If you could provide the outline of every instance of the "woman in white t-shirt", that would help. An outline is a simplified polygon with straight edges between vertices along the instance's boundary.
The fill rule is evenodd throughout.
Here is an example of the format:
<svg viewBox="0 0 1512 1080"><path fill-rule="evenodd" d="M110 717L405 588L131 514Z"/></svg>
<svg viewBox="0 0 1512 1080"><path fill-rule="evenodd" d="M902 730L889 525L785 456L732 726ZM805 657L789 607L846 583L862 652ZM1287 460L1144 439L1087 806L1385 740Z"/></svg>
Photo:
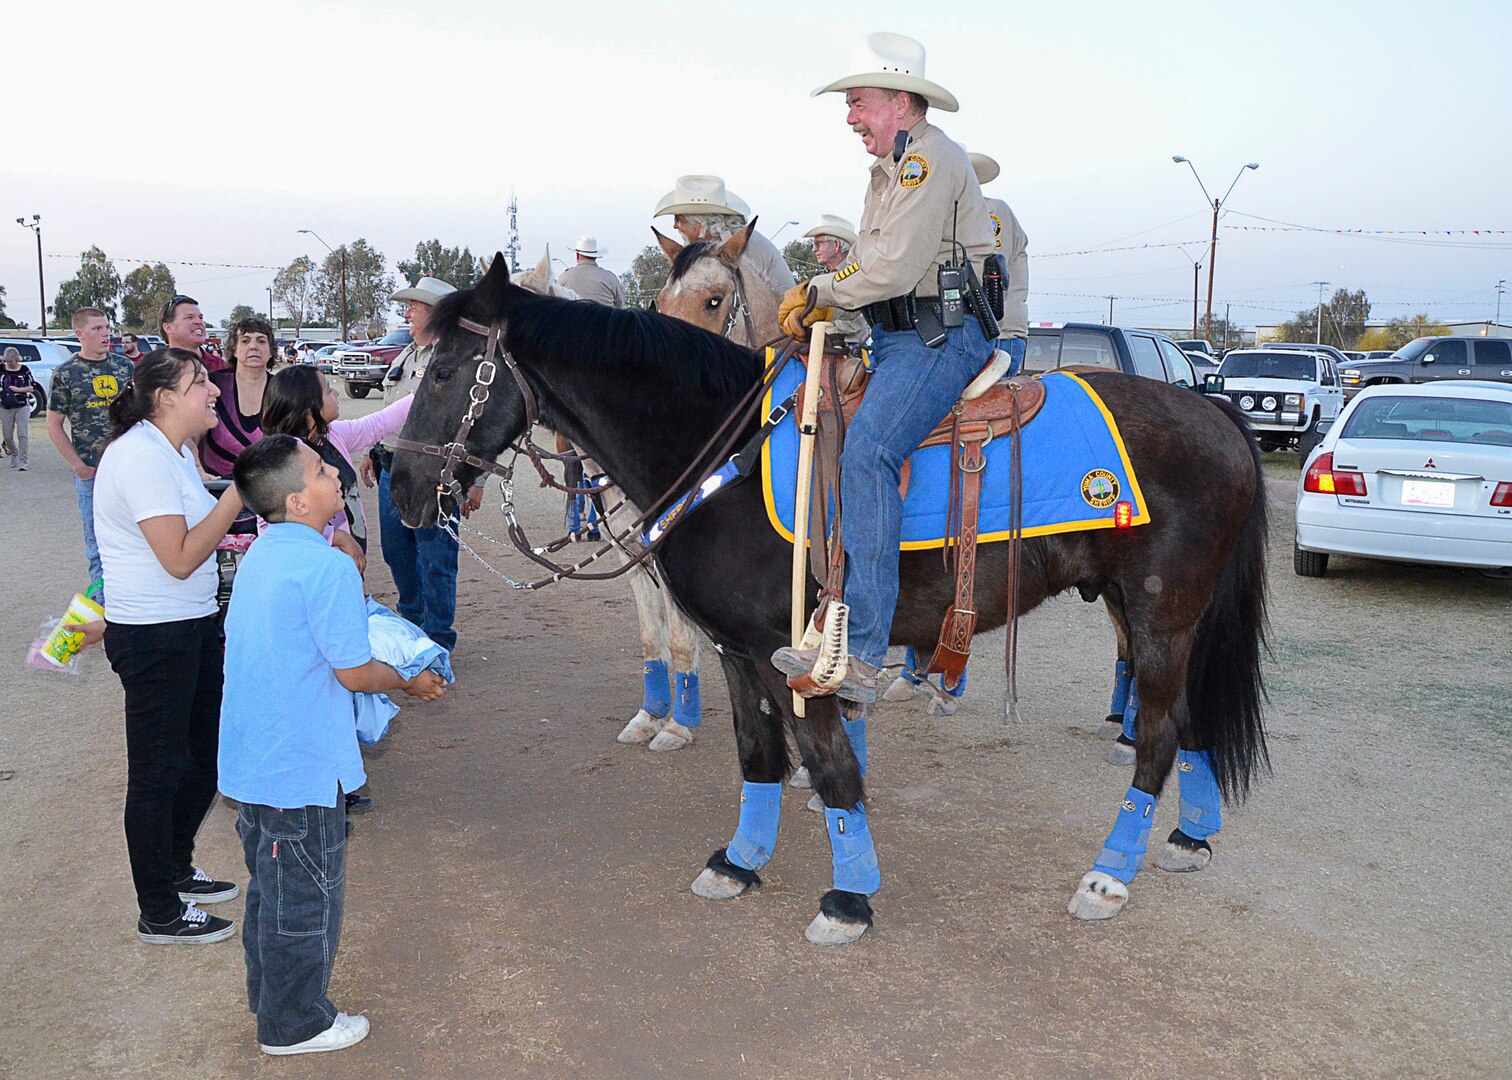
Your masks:
<svg viewBox="0 0 1512 1080"><path fill-rule="evenodd" d="M240 890L234 883L217 881L192 864L194 838L216 794L219 717L223 677L223 652L217 626L215 549L243 505L233 486L218 501L204 489L193 453L194 443L218 422L213 405L218 394L199 358L185 350L170 348L153 351L138 363L131 381L110 406L112 433L96 472L94 518L107 595L105 650L124 687L128 766L125 831L139 907L138 938L148 943L187 944L224 940L234 932L234 923L208 915L195 905L232 899Z"/></svg>

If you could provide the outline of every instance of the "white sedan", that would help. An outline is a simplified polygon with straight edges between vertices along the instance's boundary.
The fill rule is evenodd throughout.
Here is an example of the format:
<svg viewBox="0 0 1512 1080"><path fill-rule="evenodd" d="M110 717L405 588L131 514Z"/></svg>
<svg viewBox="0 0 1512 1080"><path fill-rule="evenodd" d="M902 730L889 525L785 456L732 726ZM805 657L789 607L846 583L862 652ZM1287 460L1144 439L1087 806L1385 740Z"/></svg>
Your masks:
<svg viewBox="0 0 1512 1080"><path fill-rule="evenodd" d="M1420 385L1384 385L1365 388L1351 402L1305 461L1297 502L1294 568L1300 576L1323 577L1331 554L1512 573L1512 385L1469 381Z"/></svg>

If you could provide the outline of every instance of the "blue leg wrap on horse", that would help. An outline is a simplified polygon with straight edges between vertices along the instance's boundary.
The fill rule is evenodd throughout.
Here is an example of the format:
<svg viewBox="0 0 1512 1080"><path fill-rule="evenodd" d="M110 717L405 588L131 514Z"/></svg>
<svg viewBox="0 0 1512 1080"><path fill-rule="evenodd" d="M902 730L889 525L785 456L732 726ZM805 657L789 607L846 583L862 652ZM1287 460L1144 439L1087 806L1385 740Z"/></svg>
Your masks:
<svg viewBox="0 0 1512 1080"><path fill-rule="evenodd" d="M750 870L760 869L772 856L777 841L783 783L746 783L742 785L740 818L736 833L727 848L726 857L735 864Z"/></svg>
<svg viewBox="0 0 1512 1080"><path fill-rule="evenodd" d="M1144 862L1156 801L1154 797L1131 786L1125 796L1113 829L1094 863L1094 870L1103 872L1127 884L1134 878Z"/></svg>
<svg viewBox="0 0 1512 1080"><path fill-rule="evenodd" d="M1130 691L1131 677L1128 662L1120 660L1115 663L1115 683L1110 710L1110 715L1123 715L1127 707Z"/></svg>
<svg viewBox="0 0 1512 1080"><path fill-rule="evenodd" d="M915 650L912 646L908 646L905 651L903 675L912 685L917 686L923 683L924 679L916 675L915 671L919 665Z"/></svg>
<svg viewBox="0 0 1512 1080"><path fill-rule="evenodd" d="M1122 729L1123 735L1133 742L1136 738L1137 718L1139 706L1139 700L1137 678L1130 678L1128 700L1125 708Z"/></svg>
<svg viewBox="0 0 1512 1080"><path fill-rule="evenodd" d="M849 810L826 809L825 814L832 850L834 888L866 895L874 894L880 887L880 873L864 807L860 802Z"/></svg>
<svg viewBox="0 0 1512 1080"><path fill-rule="evenodd" d="M659 718L665 717L672 708L668 666L664 660L645 661L643 669L643 708L649 715Z"/></svg>
<svg viewBox="0 0 1512 1080"><path fill-rule="evenodd" d="M843 727L850 741L862 774L866 773L868 756L866 730L866 716L853 720L842 720Z"/></svg>
<svg viewBox="0 0 1512 1080"><path fill-rule="evenodd" d="M1212 767L1210 752L1180 750L1177 756L1177 765L1180 794L1180 829L1193 839L1205 839L1219 832L1222 826L1220 790Z"/></svg>
<svg viewBox="0 0 1512 1080"><path fill-rule="evenodd" d="M688 727L698 727L701 723L701 704L698 672L675 672L676 691L673 700L673 720Z"/></svg>

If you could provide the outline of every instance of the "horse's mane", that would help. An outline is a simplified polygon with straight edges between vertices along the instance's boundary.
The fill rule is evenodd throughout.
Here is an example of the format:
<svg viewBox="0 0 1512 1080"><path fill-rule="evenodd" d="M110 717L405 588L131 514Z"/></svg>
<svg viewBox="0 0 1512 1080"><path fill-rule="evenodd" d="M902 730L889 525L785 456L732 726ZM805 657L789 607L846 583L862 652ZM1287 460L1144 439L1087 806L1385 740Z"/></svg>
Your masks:
<svg viewBox="0 0 1512 1080"><path fill-rule="evenodd" d="M686 245L681 249L671 265L668 282L676 282L698 261L707 255L714 254L719 245L711 241L702 241Z"/></svg>
<svg viewBox="0 0 1512 1080"><path fill-rule="evenodd" d="M652 370L669 373L678 389L697 390L723 395L737 395L747 389L759 369L754 351L669 316L631 309L615 309L590 301L573 301L538 295L513 286L508 291L503 311L496 313L507 319L505 346L521 355L595 362L623 371ZM460 291L442 298L433 309L432 322L441 337L456 329L472 301L472 291Z"/></svg>

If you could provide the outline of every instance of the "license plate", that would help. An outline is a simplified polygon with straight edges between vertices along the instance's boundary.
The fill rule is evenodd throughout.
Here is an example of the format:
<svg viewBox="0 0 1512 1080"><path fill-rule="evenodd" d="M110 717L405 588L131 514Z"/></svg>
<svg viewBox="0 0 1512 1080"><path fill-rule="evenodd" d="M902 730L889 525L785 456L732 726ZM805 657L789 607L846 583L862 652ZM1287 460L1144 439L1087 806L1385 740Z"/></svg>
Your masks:
<svg viewBox="0 0 1512 1080"><path fill-rule="evenodd" d="M1401 500L1402 504L1440 508L1452 508L1455 500L1455 485L1450 482L1429 481L1408 479L1403 481Z"/></svg>

